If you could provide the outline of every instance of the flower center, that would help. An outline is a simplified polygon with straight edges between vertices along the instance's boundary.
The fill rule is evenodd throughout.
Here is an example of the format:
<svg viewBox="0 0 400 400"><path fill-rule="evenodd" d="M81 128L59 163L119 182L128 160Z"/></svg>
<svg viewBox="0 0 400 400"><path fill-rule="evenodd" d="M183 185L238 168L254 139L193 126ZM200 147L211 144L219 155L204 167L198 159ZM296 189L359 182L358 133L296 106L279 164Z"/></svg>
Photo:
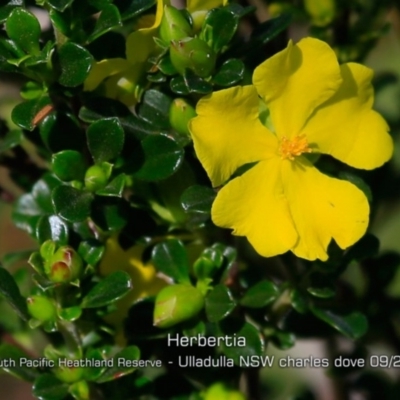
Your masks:
<svg viewBox="0 0 400 400"><path fill-rule="evenodd" d="M297 135L291 139L284 136L280 141L279 152L282 159L294 160L294 157L298 156L304 153L311 153L312 149L309 146L306 136L304 135Z"/></svg>

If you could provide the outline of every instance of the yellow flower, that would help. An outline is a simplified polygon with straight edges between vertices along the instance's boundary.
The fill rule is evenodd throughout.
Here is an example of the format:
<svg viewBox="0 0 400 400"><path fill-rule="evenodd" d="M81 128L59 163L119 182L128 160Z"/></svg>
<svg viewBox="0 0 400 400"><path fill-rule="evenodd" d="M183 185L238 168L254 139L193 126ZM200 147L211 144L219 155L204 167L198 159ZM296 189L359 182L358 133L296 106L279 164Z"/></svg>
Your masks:
<svg viewBox="0 0 400 400"><path fill-rule="evenodd" d="M353 244L364 235L368 225L369 205L365 195L351 183L324 175L306 158L309 152L327 154L355 168L372 169L380 166L392 156L393 146L386 122L378 113L372 110L373 90L371 85L372 71L360 64L350 63L339 66L333 51L325 42L306 37L295 46L291 41L286 49L275 55L255 69L252 86L236 87L214 93L200 101L196 110L198 115L190 124L196 153L215 187L226 182L239 167L247 163L259 162L242 175L232 180L219 191L212 208L212 219L216 225L233 229L233 234L247 237L258 253L267 257L281 254L289 250L298 256L310 260L327 260L327 248L332 238L343 249ZM259 114L260 98L270 113L269 129L261 123Z"/></svg>
<svg viewBox="0 0 400 400"><path fill-rule="evenodd" d="M145 74L149 67L148 58L158 50L153 38L157 36L159 26L161 22L163 14L164 6L170 4L170 0L157 0L157 8L154 18L143 17L139 22L140 28L128 35L126 43L126 58L121 58L105 59L95 63L84 83L84 91L93 91L104 81L105 97L119 100L129 106L136 104L139 100L148 83L146 80ZM227 3L227 0L188 0L188 10L192 12L198 10L207 10Z"/></svg>
<svg viewBox="0 0 400 400"><path fill-rule="evenodd" d="M106 245L105 252L102 258L99 268L101 274L106 276L113 272L120 270L127 272L130 276L132 280L133 289L129 293L116 303L118 310L106 316L106 321L114 325L119 326L127 316L130 307L137 301L145 297L156 295L161 289L167 285L166 281L156 276L157 272L155 268L152 264L143 264L141 259L144 249L144 245L137 245L132 247L125 251L120 246L118 242L118 236L114 235L107 240Z"/></svg>
<svg viewBox="0 0 400 400"><path fill-rule="evenodd" d="M147 61L150 55L155 51L156 47L154 40L162 18L164 5L171 3L166 0L157 0L157 6L156 15L149 22L148 18L142 19L141 28L133 32L127 37L126 46L126 59L122 58L105 59L94 64L87 79L84 84L84 91L90 91L94 90L105 80L105 96L110 98L117 99L129 106L134 105L139 99L146 85L144 80L147 67Z"/></svg>

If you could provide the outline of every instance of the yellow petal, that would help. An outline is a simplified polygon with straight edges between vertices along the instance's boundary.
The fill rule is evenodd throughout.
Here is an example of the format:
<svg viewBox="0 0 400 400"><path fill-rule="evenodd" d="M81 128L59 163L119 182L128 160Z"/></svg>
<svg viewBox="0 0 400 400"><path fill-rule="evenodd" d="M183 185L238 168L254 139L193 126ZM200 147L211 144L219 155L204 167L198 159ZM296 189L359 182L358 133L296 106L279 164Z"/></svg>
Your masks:
<svg viewBox="0 0 400 400"><path fill-rule="evenodd" d="M299 257L311 260L319 259L326 260L328 256L326 251L332 237L342 250L353 244L363 236L367 229L369 217L369 204L364 194L354 185L346 181L329 177L321 173L301 156L301 161L292 162L288 160L283 161L282 176L285 194L295 226L299 236L299 240L293 248L293 253Z"/></svg>
<svg viewBox="0 0 400 400"><path fill-rule="evenodd" d="M164 4L168 4L171 2L164 0L157 0L157 9L155 17L154 22L151 26L146 28L142 28L129 34L127 38L126 45L126 57L130 63L142 63L146 62L149 56L153 53L156 48L156 45L153 38L156 36L157 30L162 20Z"/></svg>
<svg viewBox="0 0 400 400"><path fill-rule="evenodd" d="M324 42L311 38L305 38L294 46L291 41L286 49L278 53L257 67L253 76L253 82L259 93L266 103L271 113L271 117L278 137L285 136L289 138L298 134L308 118L315 109L333 95L341 84L341 78L340 69L334 51Z"/></svg>
<svg viewBox="0 0 400 400"><path fill-rule="evenodd" d="M242 87L236 87L215 92L199 101L196 110L198 116L190 121L189 126L192 136L196 153L211 180L213 186L218 186L223 183L242 165L268 158L273 152L277 150L278 144L276 137L266 128L262 125L259 119L259 101L257 93L253 86L246 86Z"/></svg>
<svg viewBox="0 0 400 400"><path fill-rule="evenodd" d="M262 161L241 176L231 181L219 191L216 199L212 207L212 219L217 226L234 229L233 234L246 237L258 253L266 257L274 256L290 250L296 243L298 236L293 224L289 209L288 203L284 195L281 174L281 165L284 161L277 157L273 157L268 160Z"/></svg>
<svg viewBox="0 0 400 400"><path fill-rule="evenodd" d="M357 168L372 169L380 166L390 158L393 152L393 142L388 132L388 127L385 121L378 113L371 109L373 102L373 89L371 82L373 74L372 70L359 64L349 63L341 66L343 82L337 93L325 103L317 109L302 131L307 137L309 142L314 144L318 152L329 154L347 164Z"/></svg>
<svg viewBox="0 0 400 400"><path fill-rule="evenodd" d="M208 10L210 9L219 7L223 5L225 5L229 2L226 0L187 0L187 10L192 13L192 12L202 10Z"/></svg>
<svg viewBox="0 0 400 400"><path fill-rule="evenodd" d="M129 64L126 59L118 58L112 59L106 59L101 61L94 64L87 78L84 83L84 91L91 91L97 88L98 85L106 78L117 74L129 69Z"/></svg>

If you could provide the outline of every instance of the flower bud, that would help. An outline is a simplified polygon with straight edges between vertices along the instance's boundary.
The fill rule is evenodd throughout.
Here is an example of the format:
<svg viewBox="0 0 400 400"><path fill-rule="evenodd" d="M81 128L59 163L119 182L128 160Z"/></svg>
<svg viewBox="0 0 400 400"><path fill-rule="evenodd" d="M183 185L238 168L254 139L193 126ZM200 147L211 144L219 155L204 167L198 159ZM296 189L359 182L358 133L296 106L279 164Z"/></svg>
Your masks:
<svg viewBox="0 0 400 400"><path fill-rule="evenodd" d="M308 14L311 16L313 25L320 27L323 27L331 23L335 16L335 4L334 0L305 0L305 8Z"/></svg>
<svg viewBox="0 0 400 400"><path fill-rule="evenodd" d="M161 39L170 44L170 41L182 39L186 37L190 36L192 29L189 23L183 15L181 11L172 6L165 5L163 17L160 26L160 30L159 32Z"/></svg>
<svg viewBox="0 0 400 400"><path fill-rule="evenodd" d="M204 306L204 298L201 292L196 288L187 284L178 284L166 287L159 292L156 299L153 319L154 325L160 328L168 328L176 324L189 319L198 314Z"/></svg>
<svg viewBox="0 0 400 400"><path fill-rule="evenodd" d="M54 282L60 283L64 283L72 281L78 278L82 271L83 263L81 257L76 253L74 249L68 246L63 246L58 249L46 264L47 264L46 272L49 279Z"/></svg>
<svg viewBox="0 0 400 400"><path fill-rule="evenodd" d="M169 112L169 118L172 128L181 134L190 135L188 127L188 122L197 115L194 108L185 100L180 98L176 98L172 103Z"/></svg>
<svg viewBox="0 0 400 400"><path fill-rule="evenodd" d="M32 317L39 321L44 322L50 321L56 319L56 308L53 302L47 297L38 295L34 295L27 298L27 307L29 312Z"/></svg>
<svg viewBox="0 0 400 400"><path fill-rule="evenodd" d="M94 192L105 187L111 174L112 168L111 164L105 163L100 164L102 165L94 165L88 168L85 174L85 187L89 190Z"/></svg>
<svg viewBox="0 0 400 400"><path fill-rule="evenodd" d="M190 38L188 37L180 40L171 42L170 51L171 62L180 74L184 74L186 68L190 69L197 75L201 77L206 77L210 76L214 68L216 60L216 56L212 49L202 40L197 38Z"/></svg>

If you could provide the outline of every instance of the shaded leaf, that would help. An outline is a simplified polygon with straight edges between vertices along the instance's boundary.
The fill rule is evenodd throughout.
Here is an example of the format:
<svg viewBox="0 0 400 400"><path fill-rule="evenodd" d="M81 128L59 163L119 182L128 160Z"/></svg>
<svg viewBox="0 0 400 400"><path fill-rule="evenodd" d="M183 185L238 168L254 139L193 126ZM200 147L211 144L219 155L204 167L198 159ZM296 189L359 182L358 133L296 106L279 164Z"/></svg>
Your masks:
<svg viewBox="0 0 400 400"><path fill-rule="evenodd" d="M156 268L163 273L177 282L184 283L189 283L189 263L186 250L182 242L176 239L171 239L158 244L153 248L152 255L152 261Z"/></svg>
<svg viewBox="0 0 400 400"><path fill-rule="evenodd" d="M91 54L83 47L73 42L68 42L62 46L59 51L59 60L61 68L61 74L59 79L59 83L64 86L71 87L75 87L83 83L87 77L92 66L93 58Z"/></svg>
<svg viewBox="0 0 400 400"><path fill-rule="evenodd" d="M205 302L205 308L207 317L210 322L217 322L228 316L232 312L236 305L236 303L229 289L224 285L220 284L215 286L213 290L207 294Z"/></svg>
<svg viewBox="0 0 400 400"><path fill-rule="evenodd" d="M90 308L103 307L116 301L128 293L132 288L132 282L129 274L123 271L117 271L104 278L89 291L82 301L81 308Z"/></svg>
<svg viewBox="0 0 400 400"><path fill-rule="evenodd" d="M93 198L92 194L80 190L69 186L61 185L54 189L52 193L52 202L56 213L61 217L69 222L78 222L83 220L90 215L91 205Z"/></svg>
<svg viewBox="0 0 400 400"><path fill-rule="evenodd" d="M25 298L21 295L18 287L12 275L4 268L0 267L0 292L21 318L26 321L30 318L27 309Z"/></svg>
<svg viewBox="0 0 400 400"><path fill-rule="evenodd" d="M274 301L279 296L280 292L276 285L272 282L266 279L259 282L248 290L247 291L240 301L240 304L247 307L256 308L261 308L266 306Z"/></svg>
<svg viewBox="0 0 400 400"><path fill-rule="evenodd" d="M99 163L113 159L119 155L123 147L124 141L124 132L117 118L108 118L99 120L91 124L87 131L88 147L96 163Z"/></svg>

